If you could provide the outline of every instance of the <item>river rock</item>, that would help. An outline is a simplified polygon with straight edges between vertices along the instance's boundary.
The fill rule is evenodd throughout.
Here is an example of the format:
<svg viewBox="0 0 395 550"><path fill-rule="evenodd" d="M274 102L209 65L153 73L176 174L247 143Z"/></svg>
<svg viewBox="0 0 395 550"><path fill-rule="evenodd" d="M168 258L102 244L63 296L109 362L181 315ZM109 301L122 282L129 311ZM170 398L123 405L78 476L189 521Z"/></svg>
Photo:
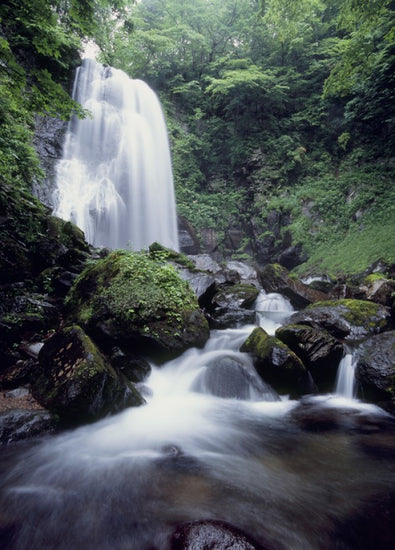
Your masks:
<svg viewBox="0 0 395 550"><path fill-rule="evenodd" d="M371 335L387 330L391 327L391 318L389 310L383 306L369 301L349 299L341 299L339 300L320 302L311 305L302 311L296 313L290 317L290 323L307 325L317 329L322 329L326 330L334 337L343 339L348 342L358 342Z"/></svg>
<svg viewBox="0 0 395 550"><path fill-rule="evenodd" d="M360 389L360 394L363 399L376 403L393 414L395 414L395 331L390 331L384 333L378 334L367 340L360 345L356 354L356 379Z"/></svg>
<svg viewBox="0 0 395 550"><path fill-rule="evenodd" d="M39 403L52 412L57 413L63 422L70 423L77 423L94 420L113 412L117 412L127 406L137 406L142 404L143 400L139 393L131 384L127 385L119 378L114 370L83 330L77 326L70 326L53 335L44 345L39 354L39 367L36 378L32 384L32 392L34 397Z"/></svg>
<svg viewBox="0 0 395 550"><path fill-rule="evenodd" d="M254 541L248 536L234 527L223 522L206 520L207 521L197 521L179 525L173 534L170 546L170 550L203 550L207 549L224 550L270 550L267 546L263 547Z"/></svg>
<svg viewBox="0 0 395 550"><path fill-rule="evenodd" d="M259 290L254 285L243 283L232 285L222 285L213 297L211 303L210 309L212 318L211 326L214 328L223 328L234 327L243 324L247 324L254 323L255 319L255 312L251 308L259 294Z"/></svg>
<svg viewBox="0 0 395 550"><path fill-rule="evenodd" d="M118 345L124 348L144 349L145 354L164 350L174 353L179 353L188 347L204 345L209 336L208 322L200 309L195 295L187 282L182 280L174 266L163 260L156 259L143 252L114 251L106 257L87 267L70 290L67 302L70 319L84 328L86 332L103 345L107 343L111 347Z"/></svg>
<svg viewBox="0 0 395 550"><path fill-rule="evenodd" d="M372 281L369 285L366 290L366 299L370 300L388 307L392 306L393 302L393 298L395 290L395 281L386 279L379 279Z"/></svg>
<svg viewBox="0 0 395 550"><path fill-rule="evenodd" d="M275 334L277 338L286 344L302 361L311 374L320 391L323 392L333 390L339 363L344 353L343 345L333 337L326 330L319 330L307 325L301 325L293 324L278 328Z"/></svg>
<svg viewBox="0 0 395 550"><path fill-rule="evenodd" d="M17 409L0 413L0 443L9 443L49 433L55 431L58 426L58 421L54 415L47 411L39 410L24 410Z"/></svg>
<svg viewBox="0 0 395 550"><path fill-rule="evenodd" d="M288 298L293 306L298 309L318 301L326 300L329 297L324 293L318 290L311 288L300 281L291 278L286 268L278 264L267 264L260 273L261 283L264 290L269 293L273 292L282 294Z"/></svg>
<svg viewBox="0 0 395 550"><path fill-rule="evenodd" d="M302 362L292 350L276 337L270 336L260 327L257 327L242 345L240 351L245 352L249 352L252 356L255 368L265 382L269 384L280 394L289 394L293 398L313 391L314 387L311 377Z"/></svg>
<svg viewBox="0 0 395 550"><path fill-rule="evenodd" d="M194 382L192 387L193 391L209 394L225 398L233 398L245 400L260 400L275 401L279 400L278 395L266 384L259 378L255 370L250 368L239 359L235 357L223 355L210 362L197 377Z"/></svg>

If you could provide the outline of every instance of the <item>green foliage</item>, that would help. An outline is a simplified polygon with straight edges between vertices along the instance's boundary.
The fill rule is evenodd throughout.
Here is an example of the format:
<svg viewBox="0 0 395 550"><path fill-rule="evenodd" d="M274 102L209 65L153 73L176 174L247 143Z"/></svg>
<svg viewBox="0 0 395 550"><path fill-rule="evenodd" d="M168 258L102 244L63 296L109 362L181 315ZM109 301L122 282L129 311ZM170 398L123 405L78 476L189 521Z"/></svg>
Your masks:
<svg viewBox="0 0 395 550"><path fill-rule="evenodd" d="M78 309L80 319L88 320L95 316L95 311L104 308L121 323L126 325L131 324L144 328L149 323L163 319L168 319L176 324L182 321L182 317L185 313L197 308L197 300L187 282L181 279L175 267L157 255L153 256L144 252L137 252L115 251L106 258L98 261L86 269L77 280L67 299L67 303L71 309ZM85 288L90 289L91 295L90 301L82 291Z"/></svg>

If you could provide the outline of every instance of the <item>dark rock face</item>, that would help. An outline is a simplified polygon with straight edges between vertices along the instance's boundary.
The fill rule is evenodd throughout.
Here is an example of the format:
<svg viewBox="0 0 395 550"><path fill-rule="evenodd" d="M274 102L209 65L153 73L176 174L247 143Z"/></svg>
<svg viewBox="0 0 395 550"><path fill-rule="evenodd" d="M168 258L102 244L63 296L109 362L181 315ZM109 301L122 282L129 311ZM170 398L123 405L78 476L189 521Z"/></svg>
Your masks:
<svg viewBox="0 0 395 550"><path fill-rule="evenodd" d="M47 411L21 410L16 409L6 412L0 414L0 443L9 443L25 439L46 433L53 432L57 427L58 423L55 417Z"/></svg>
<svg viewBox="0 0 395 550"><path fill-rule="evenodd" d="M41 350L39 356L40 369L32 385L33 396L46 408L59 415L63 421L72 423L93 420L102 417L111 412L116 412L127 406L139 405L143 403L143 399L136 389L123 383L109 364L93 343L80 327L74 326L63 329L48 340Z"/></svg>
<svg viewBox="0 0 395 550"><path fill-rule="evenodd" d="M290 246L281 252L278 258L278 263L284 267L288 269L293 269L293 268L307 260L307 255L303 253L300 245L296 245L294 246Z"/></svg>
<svg viewBox="0 0 395 550"><path fill-rule="evenodd" d="M36 185L34 191L35 195L46 205L52 207L52 194L55 181L55 168L57 161L61 158L63 142L68 123L60 119L49 117L37 117L36 122L34 145L40 159L40 163L46 175L45 179L40 185Z"/></svg>
<svg viewBox="0 0 395 550"><path fill-rule="evenodd" d="M211 325L215 328L222 328L233 327L242 324L253 323L255 319L255 312L250 309L259 294L259 290L253 285L241 283L233 285L222 285L215 294L212 299L210 308L212 319Z"/></svg>
<svg viewBox="0 0 395 550"><path fill-rule="evenodd" d="M335 301L319 303L314 304L290 317L291 324L299 324L308 325L318 330L323 329L329 332L332 336L346 340L348 342L358 342L373 334L387 330L391 327L391 318L389 310L383 306L368 301L349 299L344 299Z"/></svg>
<svg viewBox="0 0 395 550"><path fill-rule="evenodd" d="M395 280L380 279L375 281L367 288L366 293L366 299L370 300L388 307L392 306L393 300L393 294L395 291Z"/></svg>
<svg viewBox="0 0 395 550"><path fill-rule="evenodd" d="M300 281L292 279L289 277L287 269L277 264L268 264L260 273L262 286L266 292L277 292L288 298L294 307L298 309L305 307L309 304L327 299L327 295L319 290L315 290L304 284Z"/></svg>
<svg viewBox="0 0 395 550"><path fill-rule="evenodd" d="M334 386L338 365L344 353L343 345L324 330L318 330L306 325L295 325L283 326L276 331L276 337L287 345L302 361L311 374L320 391L332 391Z"/></svg>
<svg viewBox="0 0 395 550"><path fill-rule="evenodd" d="M184 217L178 216L178 229L179 239L180 251L185 254L197 254L201 253L199 240L194 229L190 223Z"/></svg>
<svg viewBox="0 0 395 550"><path fill-rule="evenodd" d="M281 394L289 394L293 398L313 391L314 387L311 377L302 362L291 349L278 339L267 334L262 328L258 327L251 334L241 347L239 351L252 353L254 365L257 371L265 382L269 384L277 391Z"/></svg>
<svg viewBox="0 0 395 550"><path fill-rule="evenodd" d="M360 393L362 398L378 404L393 414L395 414L395 331L389 331L372 337L361 344L357 352L356 380L360 388Z"/></svg>
<svg viewBox="0 0 395 550"><path fill-rule="evenodd" d="M173 534L170 546L170 550L207 550L211 549L220 550L269 550L269 547L264 547L258 544L236 528L222 522L212 521L198 521L180 525Z"/></svg>

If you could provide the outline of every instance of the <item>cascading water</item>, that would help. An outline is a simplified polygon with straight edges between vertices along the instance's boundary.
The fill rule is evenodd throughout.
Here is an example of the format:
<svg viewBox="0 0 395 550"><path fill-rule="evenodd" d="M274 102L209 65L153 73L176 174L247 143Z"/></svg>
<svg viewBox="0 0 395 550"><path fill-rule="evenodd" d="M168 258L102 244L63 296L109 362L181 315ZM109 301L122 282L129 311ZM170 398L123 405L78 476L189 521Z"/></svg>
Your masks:
<svg viewBox="0 0 395 550"><path fill-rule="evenodd" d="M155 241L178 251L178 234L171 164L168 140L164 118L160 104L154 92L142 80L132 80L122 71L103 66L87 58L77 72L72 96L93 115L83 120L72 119L65 140L63 156L57 167L57 180L54 195L54 214L66 220L72 221L84 231L87 241L96 246L107 246L111 248L131 248L135 250L145 248Z"/></svg>
<svg viewBox="0 0 395 550"><path fill-rule="evenodd" d="M349 398L355 397L355 370L356 364L355 359L352 353L346 353L339 363L336 380L335 387L335 393L342 396Z"/></svg>
<svg viewBox="0 0 395 550"><path fill-rule="evenodd" d="M191 349L160 367L152 364L152 373L144 383L147 405L129 409L96 423L43 440L27 447L17 445L0 457L0 547L9 550L177 550L185 547L171 543L175 526L198 520L212 520L225 522L247 533L265 550L369 550L373 547L384 550L365 528L379 520L370 507L370 519L364 519L365 505L381 507L395 481L388 436L382 440L383 452L373 447L362 425L364 417L370 430L389 420L387 415L378 408L338 397L318 396L302 402L281 400L269 386L258 381L249 356L237 351L255 326L215 331L203 349ZM219 391L217 378L205 375L218 365L227 376L225 395ZM331 410L340 423L344 417L345 430L329 429L325 421ZM269 310L266 317L261 308L260 323L264 328L273 328ZM324 426L323 431L317 430L315 415ZM374 442L380 447L380 432L376 430ZM272 296L267 300L282 301ZM363 535L353 539L362 529Z"/></svg>

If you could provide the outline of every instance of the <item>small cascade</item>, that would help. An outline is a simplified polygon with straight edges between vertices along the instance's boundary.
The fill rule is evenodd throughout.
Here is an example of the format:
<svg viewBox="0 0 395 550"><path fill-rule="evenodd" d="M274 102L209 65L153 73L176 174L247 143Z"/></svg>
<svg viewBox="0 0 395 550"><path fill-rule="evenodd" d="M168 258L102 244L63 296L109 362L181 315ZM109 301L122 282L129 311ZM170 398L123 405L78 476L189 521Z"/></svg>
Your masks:
<svg viewBox="0 0 395 550"><path fill-rule="evenodd" d="M356 362L354 357L352 353L346 353L344 357L341 360L338 368L335 386L335 393L344 397L351 399L355 397L355 372Z"/></svg>
<svg viewBox="0 0 395 550"><path fill-rule="evenodd" d="M289 301L280 294L276 293L267 293L261 291L255 303L255 308L257 315L257 324L266 330L270 334L274 334L275 330L284 322L287 317L289 317L294 310Z"/></svg>
<svg viewBox="0 0 395 550"><path fill-rule="evenodd" d="M100 65L92 60L86 59L77 71L72 97L93 115L83 120L73 119L69 125L65 140L62 160L58 163L56 188L54 192L54 215L72 221L84 231L87 241L96 246L107 246L111 248L130 248L137 250L148 247L154 240L173 249L178 250L178 233L172 173L168 139L163 113L157 97L147 84L140 80L132 80L122 71Z"/></svg>

